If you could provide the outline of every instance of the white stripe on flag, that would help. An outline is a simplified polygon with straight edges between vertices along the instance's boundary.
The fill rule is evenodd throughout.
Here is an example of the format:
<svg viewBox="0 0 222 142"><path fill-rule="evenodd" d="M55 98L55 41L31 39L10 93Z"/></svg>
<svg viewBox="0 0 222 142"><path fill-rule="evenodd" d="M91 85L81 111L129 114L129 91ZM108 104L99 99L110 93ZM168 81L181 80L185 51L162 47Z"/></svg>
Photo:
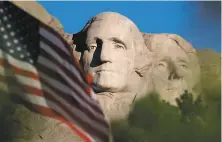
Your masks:
<svg viewBox="0 0 222 142"><path fill-rule="evenodd" d="M65 59L61 58L55 51L51 49L51 47L46 44L45 43L41 41L40 44L41 49L48 53L50 55L54 57L54 60L57 60L62 65L75 76L77 77L79 81L85 85L87 85L83 80L76 68L66 61L65 63ZM97 104L91 102L90 98L86 95L83 95L83 96L87 101L87 102L92 104L93 106L97 107L99 106L96 106Z"/></svg>
<svg viewBox="0 0 222 142"><path fill-rule="evenodd" d="M97 100L96 95L92 88L90 88L91 96L94 100Z"/></svg>
<svg viewBox="0 0 222 142"><path fill-rule="evenodd" d="M63 42L61 42L61 40L56 37L56 36L52 34L44 28L42 27L40 27L39 31L41 36L42 36L47 39L52 43L56 45L58 46L56 47L58 47L68 55L71 56L71 53L68 51Z"/></svg>
<svg viewBox="0 0 222 142"><path fill-rule="evenodd" d="M38 105L49 108L48 103L48 99L47 102L45 98L41 96L37 96L23 91L21 87L14 84L10 86L10 88L9 92L14 94L17 95L18 95L23 99L28 102L33 104Z"/></svg>
<svg viewBox="0 0 222 142"><path fill-rule="evenodd" d="M9 54L6 53L0 49L0 58L7 60L8 62L14 66L19 67L17 68L21 68L27 71L32 72L36 74L37 74L37 70L33 67L33 65L24 61L21 61L13 57Z"/></svg>
<svg viewBox="0 0 222 142"><path fill-rule="evenodd" d="M10 69L0 66L0 75L7 77L11 76L12 78L14 75L19 82L25 85L31 86L37 88L37 89L41 89L41 85L39 81L31 78L32 77L29 77L18 75Z"/></svg>
<svg viewBox="0 0 222 142"><path fill-rule="evenodd" d="M38 63L42 65L47 68L48 68L52 71L60 74L64 79L64 81L65 79L67 83L74 87L75 86L79 86L79 84L77 84L64 73L61 69L62 68L60 68L54 64L54 63L42 56L39 56L38 62L40 62ZM83 92L85 91L81 88L83 87L80 87L81 91L78 92Z"/></svg>
<svg viewBox="0 0 222 142"><path fill-rule="evenodd" d="M74 107L65 100L62 98L57 97L59 96L59 95L51 89L45 85L43 86L43 90L44 90L54 96L55 99L65 106L67 107L65 108L71 108L70 110L74 116L75 115L77 117L79 118L77 119L84 121L84 123L88 123L87 124L92 126L95 129L99 130L100 134L101 133L107 134L105 133L106 131L106 129L99 123L95 121L94 121L80 110ZM74 123L78 124L80 123L78 123L74 120L72 120L72 122L74 121ZM49 106L52 108L50 105Z"/></svg>
<svg viewBox="0 0 222 142"><path fill-rule="evenodd" d="M75 88L78 93L78 94L85 95L86 95L83 89L81 88L83 87L76 87L81 85L79 84L77 84L70 79L67 75L65 75L63 71L59 68L52 62L42 56L40 56L39 59L39 64L41 64L47 68L51 68L49 69L60 74L67 82L69 84ZM43 76L44 77L45 77L44 73ZM57 81L55 80L54 80L55 82ZM56 87L58 87L57 85Z"/></svg>
<svg viewBox="0 0 222 142"><path fill-rule="evenodd" d="M64 73L61 69L56 66L55 64L44 57L42 56L40 56L39 59L39 63L40 63L47 68L47 66L50 70L54 71L53 70L58 73L65 79L67 83L71 85L77 92L77 94L78 94L77 96L76 94L72 95L71 96L75 98L79 101L81 101L78 98L78 95L82 95L80 96L86 96L86 94L82 88L81 86L80 88L80 84L77 84L72 80L65 74ZM43 74L43 77L46 78L48 79L46 80L51 80L49 76L48 75L48 78L46 74ZM59 87L57 85L59 85L58 83L55 87ZM94 111L90 108L92 107L88 108L92 111ZM56 83L56 80L50 82L54 82L55 81Z"/></svg>
<svg viewBox="0 0 222 142"><path fill-rule="evenodd" d="M71 71L70 73L74 74L78 79L81 83L85 83L84 82L81 77L79 72L78 72L76 68L73 67L73 66L60 56L53 50L52 51L52 47L48 46L48 45L41 41L40 43L40 47L46 52L53 57L54 57L54 60L56 60L63 66L68 70Z"/></svg>
<svg viewBox="0 0 222 142"><path fill-rule="evenodd" d="M87 85L83 80L76 68L75 68L67 62L64 62L65 59L61 58L55 51L51 49L51 47L46 44L45 43L41 41L40 44L41 49L48 53L48 54L53 56L54 58L54 60L56 60L60 62L60 64L62 64L67 70L72 72L74 76L77 76L78 80L85 85ZM91 98L86 95L83 95L83 96L87 101L87 103L89 103L93 105L93 106L98 108L100 109L98 105L97 104L92 102ZM95 94L94 97L95 99Z"/></svg>
<svg viewBox="0 0 222 142"><path fill-rule="evenodd" d="M85 108L89 110L87 111L89 111L96 117L102 121L103 121L104 117L104 116L96 111L93 110L87 103L83 102L83 101L80 97L79 99L79 95L84 96L86 96L85 91L84 93L82 89L80 89L79 85L75 85L75 89L78 89L77 94L75 93L68 87L54 79L50 77L44 73L43 72L39 72L40 75L44 80L55 88L57 88L57 89L65 94L66 94L72 97L78 101L81 105L87 107ZM51 64L53 64L52 62Z"/></svg>

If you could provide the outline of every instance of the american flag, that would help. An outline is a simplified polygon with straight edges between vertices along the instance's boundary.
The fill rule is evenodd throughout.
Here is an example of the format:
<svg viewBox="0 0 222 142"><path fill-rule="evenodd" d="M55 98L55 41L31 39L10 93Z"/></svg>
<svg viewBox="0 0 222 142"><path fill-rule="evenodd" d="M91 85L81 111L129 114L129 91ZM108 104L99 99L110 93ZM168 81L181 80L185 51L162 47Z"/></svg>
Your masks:
<svg viewBox="0 0 222 142"><path fill-rule="evenodd" d="M99 142L109 142L109 125L105 120L103 112L93 97L93 92L90 86L87 78L87 74L83 72L78 63L73 57L72 53L68 45L61 36L52 29L42 23L12 3L7 1L0 1L0 86L1 86L0 90L12 95L20 98L30 106L31 106L32 110L44 115L58 119L65 123L86 142L90 142L94 141Z"/></svg>

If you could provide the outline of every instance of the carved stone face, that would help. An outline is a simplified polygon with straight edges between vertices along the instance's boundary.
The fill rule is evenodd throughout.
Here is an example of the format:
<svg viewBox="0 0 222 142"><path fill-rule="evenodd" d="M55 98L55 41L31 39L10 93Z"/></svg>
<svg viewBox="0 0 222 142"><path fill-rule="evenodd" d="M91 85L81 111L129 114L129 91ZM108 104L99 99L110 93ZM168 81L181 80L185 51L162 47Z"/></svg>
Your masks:
<svg viewBox="0 0 222 142"><path fill-rule="evenodd" d="M194 60L197 60L197 58L190 58L196 54L192 53L188 53L183 50L174 40L167 38L163 43L158 45L155 50L155 54L156 54L154 62L153 75L153 80L155 91L159 93L161 97L162 98L172 104L176 104L176 103L175 99L185 92L186 89L191 93L195 83L196 78L200 76L195 76L194 69L200 65Z"/></svg>
<svg viewBox="0 0 222 142"><path fill-rule="evenodd" d="M94 88L97 92L102 91L117 92L123 90L126 86L128 77L133 70L134 64L134 52L132 34L130 30L129 25L125 19L123 20L118 17L113 17L110 19L108 18L93 22L90 26L87 32L86 39L86 45L87 50L84 51L82 59L84 68L85 72L86 70L93 78Z"/></svg>

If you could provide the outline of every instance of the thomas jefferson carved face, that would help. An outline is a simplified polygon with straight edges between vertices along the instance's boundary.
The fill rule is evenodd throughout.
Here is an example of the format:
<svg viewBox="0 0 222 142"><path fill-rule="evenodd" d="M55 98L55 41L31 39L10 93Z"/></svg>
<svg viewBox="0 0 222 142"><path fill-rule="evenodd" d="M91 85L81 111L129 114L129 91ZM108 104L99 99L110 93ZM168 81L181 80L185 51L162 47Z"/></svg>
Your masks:
<svg viewBox="0 0 222 142"><path fill-rule="evenodd" d="M155 91L159 93L162 98L172 104L176 104L176 103L175 99L185 92L185 90L192 92L197 80L198 80L199 76L199 66L197 58L195 54L193 53L189 53L183 50L181 46L186 46L184 45L179 45L176 40L174 40L165 36L156 36L153 41L156 47L155 48L155 55L153 73L153 82L155 87ZM160 38L156 41L155 38Z"/></svg>
<svg viewBox="0 0 222 142"><path fill-rule="evenodd" d="M106 13L96 17L98 19L91 23L91 24L87 30L86 37L85 46L86 44L86 49L83 53L82 58L82 62L85 70L93 77L94 89L99 92L99 91L118 92L124 90L127 86L128 78L133 71L134 66L135 52L134 43L133 32L132 28L134 28L131 21L125 17L119 14L115 13Z"/></svg>

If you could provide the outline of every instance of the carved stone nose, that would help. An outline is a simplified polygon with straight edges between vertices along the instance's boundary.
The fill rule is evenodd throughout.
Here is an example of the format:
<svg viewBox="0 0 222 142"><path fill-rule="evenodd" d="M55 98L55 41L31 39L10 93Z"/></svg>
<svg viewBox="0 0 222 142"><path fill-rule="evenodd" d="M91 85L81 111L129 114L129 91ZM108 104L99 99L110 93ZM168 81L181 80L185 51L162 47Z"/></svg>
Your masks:
<svg viewBox="0 0 222 142"><path fill-rule="evenodd" d="M168 78L169 80L173 80L180 79L180 76L178 75L176 71L172 71L169 75Z"/></svg>
<svg viewBox="0 0 222 142"><path fill-rule="evenodd" d="M111 62L112 55L112 51L109 49L111 49L111 45L110 47L109 43L106 43L104 42L101 47L100 58L101 63Z"/></svg>
<svg viewBox="0 0 222 142"><path fill-rule="evenodd" d="M168 79L171 80L177 80L181 78L178 74L177 71L175 64L172 62L171 62L169 70L169 74Z"/></svg>

